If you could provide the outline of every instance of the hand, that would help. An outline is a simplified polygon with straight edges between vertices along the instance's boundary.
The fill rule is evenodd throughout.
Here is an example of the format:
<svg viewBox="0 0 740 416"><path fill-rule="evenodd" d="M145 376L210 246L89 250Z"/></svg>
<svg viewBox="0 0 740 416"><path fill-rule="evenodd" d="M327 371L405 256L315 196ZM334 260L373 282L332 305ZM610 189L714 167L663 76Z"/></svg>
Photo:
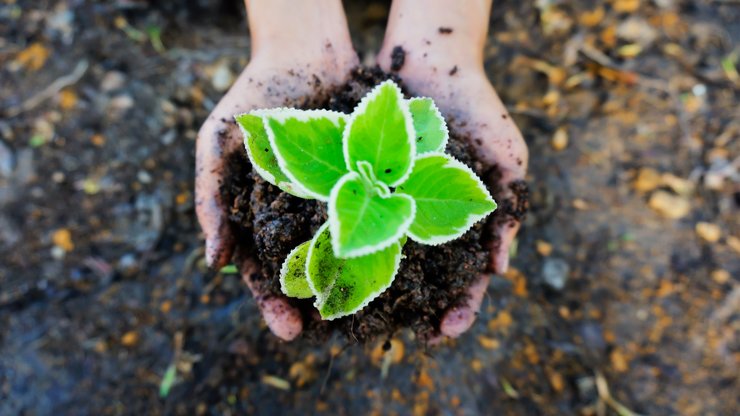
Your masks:
<svg viewBox="0 0 740 416"><path fill-rule="evenodd" d="M261 108L290 106L301 98L314 96L344 83L352 70L358 63L357 56L352 47L340 0L316 2L305 0L271 0L267 1L247 1L252 39L252 60L211 113L199 131L196 149L196 214L206 237L206 261L212 268L219 268L230 262L234 251L234 239L227 215L228 202L221 199L220 186L230 173L226 169L227 156L234 152L244 152L242 135L233 119L233 115ZM264 296L262 290L250 277L260 271L253 259L239 259L240 271L257 302L264 319L273 333L284 340L293 340L302 330L301 314L281 296Z"/></svg>
<svg viewBox="0 0 740 416"><path fill-rule="evenodd" d="M491 4L490 0L471 1L461 8L445 0L429 0L423 13L418 13L416 2L409 0L394 0L385 39L378 61L384 70L391 71L392 51L399 46L405 51L405 62L397 72L412 95L432 97L449 122L450 129L470 137L478 159L487 166L496 166L501 173L500 177L487 179L497 181L488 185L503 191L496 195L500 210L510 207L518 207L526 201L518 201L513 189L524 179L528 162L528 149L519 131L487 78L483 66L483 48L485 41ZM441 335L457 337L472 325L479 309L490 277L486 273L469 287L470 297L466 305L450 309L444 315L440 327ZM509 262L509 249L520 226L518 217L508 216L505 220L496 222L496 229L491 231L499 238L492 241L490 271L501 274L507 270Z"/></svg>

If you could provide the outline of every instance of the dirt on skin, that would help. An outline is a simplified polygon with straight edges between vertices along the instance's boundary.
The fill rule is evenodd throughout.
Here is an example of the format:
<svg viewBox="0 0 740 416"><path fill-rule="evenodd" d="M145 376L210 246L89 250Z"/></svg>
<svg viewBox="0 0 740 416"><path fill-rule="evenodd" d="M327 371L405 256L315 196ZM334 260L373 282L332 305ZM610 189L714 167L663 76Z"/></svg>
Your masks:
<svg viewBox="0 0 740 416"><path fill-rule="evenodd" d="M496 239L489 233L484 233L485 224L481 221L461 238L440 246L427 246L408 241L403 250L404 258L397 276L389 289L356 314L331 321L319 321L311 300L290 299L303 313L305 330L302 336L322 342L336 329L343 333L351 340L364 342L381 335L392 335L402 328L411 328L422 341L437 335L441 317L449 307L460 305L467 299L466 289L487 267L489 255L488 242ZM292 196L265 181L252 171L245 153L231 155L229 165L231 172L223 190L226 201L232 201L230 218L240 237L240 252L255 256L262 266L261 273L255 273L251 278L269 294L280 295L279 273L282 263L292 249L310 239L327 218L325 204ZM377 68L359 68L352 72L351 79L322 102L315 103L315 107L350 113L362 97L377 84L392 77ZM495 169L485 172L483 166L474 159L465 138L457 136L453 131L446 151L485 177L496 176ZM488 221L501 221L512 216L520 220L524 205L502 200L500 214L490 216ZM494 196L502 189L490 189Z"/></svg>
<svg viewBox="0 0 740 416"><path fill-rule="evenodd" d="M395 72L399 71L403 66L405 62L405 50L400 46L395 46L392 51L391 58L391 70Z"/></svg>

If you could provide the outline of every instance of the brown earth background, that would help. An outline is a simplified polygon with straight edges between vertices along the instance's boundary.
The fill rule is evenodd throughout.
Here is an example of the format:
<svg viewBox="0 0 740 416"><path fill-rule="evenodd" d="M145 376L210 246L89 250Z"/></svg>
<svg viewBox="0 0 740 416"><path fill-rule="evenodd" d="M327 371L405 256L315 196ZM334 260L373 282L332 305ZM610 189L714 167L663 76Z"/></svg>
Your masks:
<svg viewBox="0 0 740 416"><path fill-rule="evenodd" d="M263 324L238 275L206 271L193 204L194 141L198 127L247 61L250 47L241 2L228 0L139 1L135 0L0 0L0 415L226 414L605 415L653 414L734 415L740 412L740 167L740 1L726 0L495 1L485 55L486 71L523 132L531 151L530 181L532 210L521 231L509 274L492 278L480 317L470 332L433 350L419 347L408 332L396 335L385 353L382 340L360 347L338 336L324 346L279 342ZM355 46L364 64L373 65L388 13L388 2L346 1Z"/></svg>

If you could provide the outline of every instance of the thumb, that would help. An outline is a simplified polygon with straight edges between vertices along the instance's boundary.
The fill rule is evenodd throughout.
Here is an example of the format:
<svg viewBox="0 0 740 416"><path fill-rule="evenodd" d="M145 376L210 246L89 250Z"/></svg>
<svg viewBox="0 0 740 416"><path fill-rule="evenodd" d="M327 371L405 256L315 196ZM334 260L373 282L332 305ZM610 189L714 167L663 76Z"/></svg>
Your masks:
<svg viewBox="0 0 740 416"><path fill-rule="evenodd" d="M292 341L302 332L303 326L303 322L301 314L299 310L291 305L286 297L280 295L266 294L263 289L262 285L257 279L259 275L259 268L250 257L241 263L241 271L242 277L250 290L257 303L262 316L270 330L273 334L285 341Z"/></svg>
<svg viewBox="0 0 740 416"><path fill-rule="evenodd" d="M482 275L467 289L469 297L463 305L451 308L445 312L440 325L440 333L445 336L452 337L458 337L469 329L474 322L477 316L487 287L490 279L489 275Z"/></svg>

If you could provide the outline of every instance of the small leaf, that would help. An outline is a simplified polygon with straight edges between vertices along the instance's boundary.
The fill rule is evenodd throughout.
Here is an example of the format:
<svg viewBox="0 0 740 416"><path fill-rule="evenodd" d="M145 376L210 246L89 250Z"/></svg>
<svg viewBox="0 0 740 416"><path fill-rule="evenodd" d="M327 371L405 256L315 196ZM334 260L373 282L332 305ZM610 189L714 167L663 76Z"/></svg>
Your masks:
<svg viewBox="0 0 740 416"><path fill-rule="evenodd" d="M309 298L314 296L308 284L306 274L306 261L310 244L309 240L291 251L282 265L280 273L280 279L281 289L284 294L290 297L299 298Z"/></svg>
<svg viewBox="0 0 740 416"><path fill-rule="evenodd" d="M268 182L293 195L306 199L311 198L308 194L288 178L279 166L273 150L266 133L262 117L252 114L240 114L235 116L235 120L243 133L245 146L248 156L253 167L258 174Z"/></svg>
<svg viewBox="0 0 740 416"><path fill-rule="evenodd" d="M407 105L398 86L391 81L386 81L373 89L360 103L351 115L344 133L344 152L349 170L357 171L357 161L368 161L373 167L377 178L389 186L395 186L406 179L413 165L413 158L416 152L413 122Z"/></svg>
<svg viewBox="0 0 740 416"><path fill-rule="evenodd" d="M160 398L166 398L175 382L177 377L177 369L174 363L169 365L161 380L159 390L159 394Z"/></svg>
<svg viewBox="0 0 740 416"><path fill-rule="evenodd" d="M439 153L430 153L419 157L408 180L397 189L397 193L409 194L415 200L417 209L415 218L408 231L409 237L420 243L434 245L445 243L461 236L476 223L495 210L496 204L481 181L470 168L449 156Z"/></svg>
<svg viewBox="0 0 740 416"><path fill-rule="evenodd" d="M392 245L400 239L407 231L414 218L415 206L413 199L407 195L392 194L388 193L385 197L376 190L373 184L364 181L360 175L354 172L350 172L339 181L333 190L329 202L329 221L336 256L340 258L347 258L361 256L376 252Z"/></svg>
<svg viewBox="0 0 740 416"><path fill-rule="evenodd" d="M408 238L407 234L404 234L399 240L399 245L400 243L401 247L405 246L406 242L407 242Z"/></svg>
<svg viewBox="0 0 740 416"><path fill-rule="evenodd" d="M382 182L378 181L376 177L372 166L369 162L363 161L358 161L357 164L357 173L359 173L361 179L365 184L370 184L374 191L382 198L388 198L391 194L390 190L387 185Z"/></svg>
<svg viewBox="0 0 740 416"><path fill-rule="evenodd" d="M733 82L737 82L740 78L740 74L736 66L735 67L735 62L738 58L737 53L732 53L721 60L721 66L727 77L729 79Z"/></svg>
<svg viewBox="0 0 740 416"><path fill-rule="evenodd" d="M416 154L423 154L429 152L443 152L447 144L449 133L444 119L431 98L413 98L409 100L409 109L411 113L416 134Z"/></svg>
<svg viewBox="0 0 740 416"><path fill-rule="evenodd" d="M149 26L146 31L149 38L152 46L158 53L162 54L166 52L166 49L163 43L161 38L162 30L159 26Z"/></svg>
<svg viewBox="0 0 740 416"><path fill-rule="evenodd" d="M45 137L41 134L37 134L32 136L29 140L29 145L33 148L37 148L43 146L47 141Z"/></svg>
<svg viewBox="0 0 740 416"><path fill-rule="evenodd" d="M220 273L225 274L234 274L238 273L237 265L233 264L229 264L224 266L219 270Z"/></svg>
<svg viewBox="0 0 740 416"><path fill-rule="evenodd" d="M399 268L401 257L401 245L397 242L385 249L369 255L348 259L340 259L334 256L334 250L332 246L332 238L326 223L317 232L312 241L309 250L307 272L312 290L317 297L315 304L323 319L329 320L352 314L360 310L382 293L390 286Z"/></svg>
<svg viewBox="0 0 740 416"><path fill-rule="evenodd" d="M306 110L282 109L278 111L267 111L264 116L267 134L281 169L293 182L298 184L310 195L322 201L327 201L332 188L347 171L343 155L342 138L347 116L341 113L325 110Z"/></svg>

